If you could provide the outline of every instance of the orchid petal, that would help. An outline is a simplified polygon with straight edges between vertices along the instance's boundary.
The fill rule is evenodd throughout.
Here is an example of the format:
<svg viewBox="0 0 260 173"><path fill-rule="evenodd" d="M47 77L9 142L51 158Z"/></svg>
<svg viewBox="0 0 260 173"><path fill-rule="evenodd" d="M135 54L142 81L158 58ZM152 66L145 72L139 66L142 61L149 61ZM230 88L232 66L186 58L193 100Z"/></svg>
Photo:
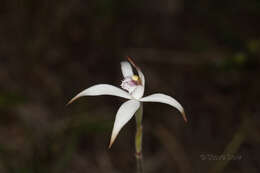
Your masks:
<svg viewBox="0 0 260 173"><path fill-rule="evenodd" d="M117 113L116 116L114 124L113 129L109 146L109 148L111 147L120 131L125 124L131 119L140 106L140 102L136 100L130 100L122 104Z"/></svg>
<svg viewBox="0 0 260 173"><path fill-rule="evenodd" d="M159 93L155 93L157 94L153 94L149 96L143 97L145 98L140 99L140 101L145 102L159 102L167 104L172 106L179 110L181 113L185 122L187 122L187 119L183 108L179 102L173 98L167 95Z"/></svg>
<svg viewBox="0 0 260 173"><path fill-rule="evenodd" d="M130 64L131 63L126 62L128 61L124 61L122 62L121 63L121 70L124 77L124 78L133 76L134 75L133 72L132 68Z"/></svg>
<svg viewBox="0 0 260 173"><path fill-rule="evenodd" d="M133 98L138 99L142 98L144 93L144 87L142 85L138 85L131 94Z"/></svg>
<svg viewBox="0 0 260 173"><path fill-rule="evenodd" d="M109 95L121 97L128 99L132 99L132 96L130 94L123 90L119 88L112 85L106 84L97 84L99 85L95 85L84 90L77 95L68 102L69 105L71 103L80 97L85 96L92 96L105 95Z"/></svg>

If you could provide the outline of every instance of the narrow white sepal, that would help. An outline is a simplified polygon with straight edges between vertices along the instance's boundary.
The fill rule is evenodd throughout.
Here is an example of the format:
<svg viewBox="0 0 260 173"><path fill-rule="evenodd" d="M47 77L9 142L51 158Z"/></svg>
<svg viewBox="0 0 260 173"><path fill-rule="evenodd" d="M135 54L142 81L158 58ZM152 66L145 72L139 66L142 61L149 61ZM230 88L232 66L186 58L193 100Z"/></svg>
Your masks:
<svg viewBox="0 0 260 173"><path fill-rule="evenodd" d="M135 113L138 109L140 106L140 102L136 100L130 100L122 104L117 113L116 116L115 120L111 137L110 141L109 148L111 147L120 131L125 124L133 117Z"/></svg>
<svg viewBox="0 0 260 173"><path fill-rule="evenodd" d="M99 85L95 85L84 90L78 94L67 103L69 104L71 103L80 97L85 96L92 96L105 95L109 95L121 97L128 99L132 99L132 96L130 94L123 90L119 88L112 85L106 84L97 84Z"/></svg>
<svg viewBox="0 0 260 173"><path fill-rule="evenodd" d="M140 101L145 102L157 102L164 103L170 105L174 107L181 112L182 115L185 122L187 122L187 119L183 108L179 102L173 98L167 95L159 93L155 93L157 94L153 94L140 99Z"/></svg>
<svg viewBox="0 0 260 173"><path fill-rule="evenodd" d="M124 77L124 78L133 76L134 75L133 72L132 68L130 64L131 63L126 62L128 61L124 61L122 62L121 63L121 70Z"/></svg>

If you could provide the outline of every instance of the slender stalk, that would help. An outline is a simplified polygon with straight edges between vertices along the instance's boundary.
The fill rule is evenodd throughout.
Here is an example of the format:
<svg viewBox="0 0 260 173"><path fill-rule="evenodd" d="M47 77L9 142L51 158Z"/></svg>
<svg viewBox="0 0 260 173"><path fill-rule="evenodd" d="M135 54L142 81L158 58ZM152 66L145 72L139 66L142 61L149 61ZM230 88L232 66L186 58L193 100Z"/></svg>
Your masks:
<svg viewBox="0 0 260 173"><path fill-rule="evenodd" d="M143 107L142 102L140 106L140 107L136 113L135 117L136 119L136 128L135 145L136 153L135 153L137 165L137 173L143 173L143 166L142 149L142 138L143 134L142 127L143 111Z"/></svg>

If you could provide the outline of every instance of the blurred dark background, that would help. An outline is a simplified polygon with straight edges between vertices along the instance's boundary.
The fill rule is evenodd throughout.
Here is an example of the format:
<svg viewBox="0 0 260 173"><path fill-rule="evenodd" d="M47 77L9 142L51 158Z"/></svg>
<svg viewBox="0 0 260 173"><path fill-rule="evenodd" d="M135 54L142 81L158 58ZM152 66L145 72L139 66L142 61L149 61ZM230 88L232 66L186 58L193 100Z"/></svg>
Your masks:
<svg viewBox="0 0 260 173"><path fill-rule="evenodd" d="M44 0L40 1L30 0L1 0L0 5L0 173L81 173L96 172L117 173L121 172L130 173L135 172L134 141L135 121L130 121L122 130L112 148L107 149L116 112L125 99L108 96L84 97L67 107L66 103L80 91L94 84L105 83L119 86L122 79L120 63L127 55L132 57L141 68L146 77L146 95L156 92L168 94L177 99L185 108L189 121L186 125L179 112L169 106L157 103L144 103L144 165L147 173L168 172L188 173L192 172L199 173L203 172L254 173L260 172L259 145L260 141L259 114L260 83L259 78L260 32L260 0L243 1L203 0L194 1L188 0L162 0L158 1L108 0Z"/></svg>

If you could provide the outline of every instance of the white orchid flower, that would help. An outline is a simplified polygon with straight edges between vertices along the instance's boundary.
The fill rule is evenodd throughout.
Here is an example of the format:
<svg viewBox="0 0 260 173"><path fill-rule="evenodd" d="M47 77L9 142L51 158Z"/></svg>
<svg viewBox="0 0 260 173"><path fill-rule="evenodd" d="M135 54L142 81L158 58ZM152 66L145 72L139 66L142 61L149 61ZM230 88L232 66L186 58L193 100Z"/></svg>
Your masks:
<svg viewBox="0 0 260 173"><path fill-rule="evenodd" d="M124 79L123 80L121 86L124 90L121 89L112 85L106 84L98 84L88 88L84 90L71 99L68 104L72 103L74 101L80 97L85 96L111 95L129 99L129 100L122 104L118 111L116 115L114 124L110 141L109 148L111 147L120 131L125 124L132 118L140 106L140 102L158 102L167 104L174 107L181 112L185 122L188 122L183 108L179 102L173 98L167 95L161 93L157 93L144 97L143 97L145 85L145 78L140 68L136 66L134 62L128 57L129 62L125 61L121 62L121 68ZM135 75L131 66L132 63L139 75Z"/></svg>

